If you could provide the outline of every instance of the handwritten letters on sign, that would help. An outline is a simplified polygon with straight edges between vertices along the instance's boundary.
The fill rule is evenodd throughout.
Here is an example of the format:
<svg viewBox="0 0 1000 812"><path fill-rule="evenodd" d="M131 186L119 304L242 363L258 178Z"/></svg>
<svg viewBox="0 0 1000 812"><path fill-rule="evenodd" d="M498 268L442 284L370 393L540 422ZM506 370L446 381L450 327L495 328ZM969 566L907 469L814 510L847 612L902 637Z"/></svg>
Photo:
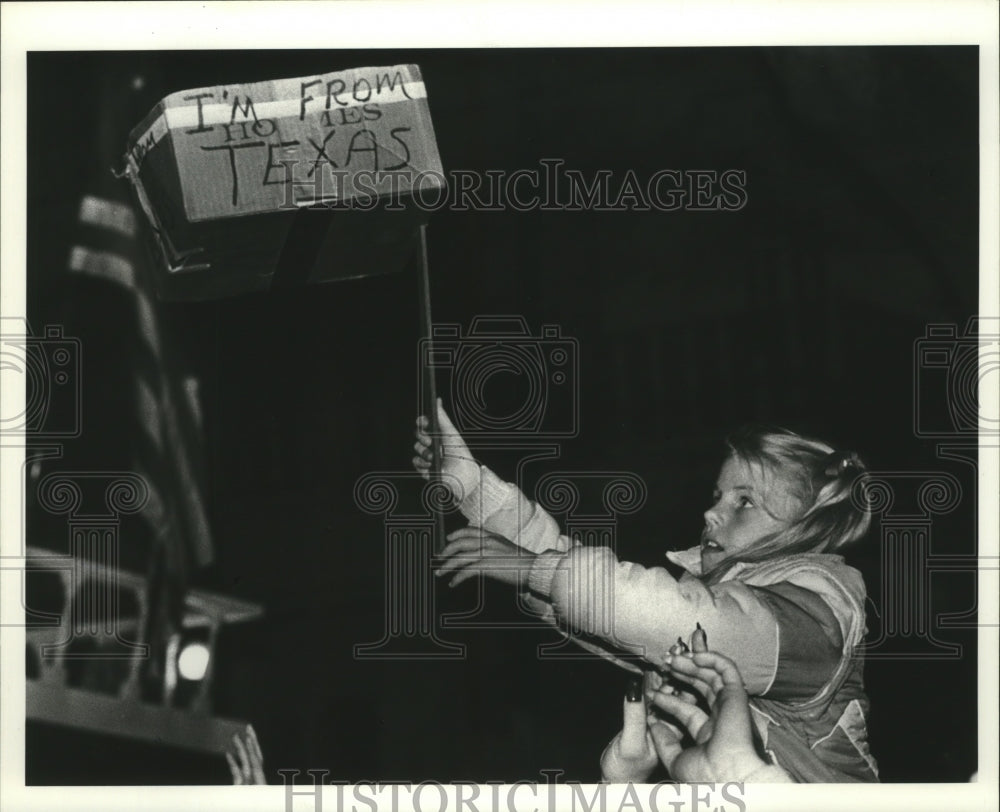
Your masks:
<svg viewBox="0 0 1000 812"><path fill-rule="evenodd" d="M136 174L148 154L168 141L176 162L186 217L190 222L320 204L363 203L410 194L413 190L444 184L422 81L417 67L365 68L310 77L184 91L167 96L133 134L127 158Z"/></svg>

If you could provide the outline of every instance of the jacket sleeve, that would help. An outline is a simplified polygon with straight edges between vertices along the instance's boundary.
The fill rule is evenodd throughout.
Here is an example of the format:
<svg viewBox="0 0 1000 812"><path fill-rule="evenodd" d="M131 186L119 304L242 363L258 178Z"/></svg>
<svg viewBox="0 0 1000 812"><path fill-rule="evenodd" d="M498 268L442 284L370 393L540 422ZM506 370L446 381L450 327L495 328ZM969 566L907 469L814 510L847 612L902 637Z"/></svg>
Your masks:
<svg viewBox="0 0 1000 812"><path fill-rule="evenodd" d="M531 553L539 553L549 549L566 551L574 544L569 538L561 534L557 523L543 508L528 499L514 484L505 482L485 466L481 466L479 481L467 494L460 504L460 509L471 525L505 537Z"/></svg>
<svg viewBox="0 0 1000 812"><path fill-rule="evenodd" d="M583 637L600 645L644 658L656 666L678 637L688 639L698 623L705 629L710 647L731 657L739 667L749 694L765 694L775 676L778 645L778 624L766 602L747 586L735 580L709 587L689 575L677 580L664 568L648 568L618 560L611 548L583 546L560 534L556 521L542 508L526 498L514 485L503 482L487 469L482 468L479 486L471 491L460 506L471 524L506 537L537 556L528 578L530 591L552 610L541 615L576 638Z"/></svg>
<svg viewBox="0 0 1000 812"><path fill-rule="evenodd" d="M778 646L778 623L768 606L751 588L735 580L709 587L688 574L677 581L665 568L646 568L637 564L618 561L611 548L575 546L565 552L549 551L536 557L528 582L532 591L552 604L556 617L574 633L593 636L657 665L679 636L686 641L699 622L705 631L711 648L731 657L740 669L749 694L765 694L775 677Z"/></svg>
<svg viewBox="0 0 1000 812"><path fill-rule="evenodd" d="M835 616L829 605L816 592L786 581L771 585L750 588L770 609L779 626L777 665L774 678L766 694L767 698L788 701L803 702L817 695L834 675L843 656L843 637Z"/></svg>

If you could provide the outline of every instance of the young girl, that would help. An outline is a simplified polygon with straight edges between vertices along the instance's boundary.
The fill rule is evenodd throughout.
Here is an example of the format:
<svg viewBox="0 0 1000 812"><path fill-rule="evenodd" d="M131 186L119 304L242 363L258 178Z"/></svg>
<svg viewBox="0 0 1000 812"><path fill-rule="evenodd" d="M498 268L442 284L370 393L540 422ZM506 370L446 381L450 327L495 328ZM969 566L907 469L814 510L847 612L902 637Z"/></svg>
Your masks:
<svg viewBox="0 0 1000 812"><path fill-rule="evenodd" d="M865 634L863 579L834 552L865 535L870 515L851 498L852 486L863 467L857 456L781 429L746 430L730 437L699 546L666 556L687 572L677 580L667 570L618 561L611 548L580 545L562 534L551 515L475 461L438 401L443 471L471 525L451 534L438 575L452 574L452 586L480 572L518 587L524 572L531 601L541 615L582 644L635 671L620 655L637 655L658 669L671 646L699 623L717 651L735 661L751 699L751 713L765 753L799 782L877 781L877 766L868 749L865 716L868 705L862 682L862 660L856 652ZM428 474L432 454L427 419L418 417L415 468Z"/></svg>

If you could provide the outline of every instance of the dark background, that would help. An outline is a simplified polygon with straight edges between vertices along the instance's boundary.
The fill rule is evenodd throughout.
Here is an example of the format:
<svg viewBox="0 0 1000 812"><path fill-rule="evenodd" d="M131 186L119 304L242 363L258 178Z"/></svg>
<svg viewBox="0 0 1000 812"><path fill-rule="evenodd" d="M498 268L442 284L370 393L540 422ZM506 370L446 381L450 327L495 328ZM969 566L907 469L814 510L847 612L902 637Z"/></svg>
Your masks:
<svg viewBox="0 0 1000 812"><path fill-rule="evenodd" d="M579 345L579 431L554 458L526 467L526 491L547 470L632 471L649 487L646 507L617 524L621 556L649 565L696 542L728 430L751 420L780 423L858 450L875 471L946 471L960 478L965 494L957 510L933 521L932 553L960 555L976 552L973 468L937 458L934 442L914 436L914 397L945 419L946 382L914 388L914 345L931 322L964 325L977 306L978 105L977 50L969 47L68 53L29 55L28 317L33 326L59 322L83 341L85 433L67 449L67 466L114 467L127 459L129 442L119 419L128 378L116 361L120 293L109 283L72 277L65 270L79 198L97 176L107 182L109 142L123 152L126 134L163 95L182 89L411 62L421 65L444 169L536 169L540 158L562 158L571 169L635 171L641 180L658 169L744 169L748 204L739 212L438 212L428 229L434 320L468 325L477 314L520 314L536 335L543 324L555 324ZM273 782L278 768L325 768L344 780L540 780L540 769L562 769L567 779L594 780L602 747L618 728L624 673L603 661L539 659L536 647L559 639L550 629L445 629L441 637L467 646L461 662L356 660L352 646L381 639L385 622L383 521L357 509L353 484L368 471L408 471L417 402L417 291L413 267L399 273L301 290L166 307L187 369L200 379L205 421L206 490L217 560L193 582L265 604L265 619L228 631L220 647L214 711L255 724ZM959 659L870 659L871 745L886 781L965 781L976 768L975 630L936 628L938 616L975 607L974 576L960 572L929 577L932 634L963 647ZM108 740L100 757L82 734L32 723L26 740L29 783L228 782L225 764ZM882 628L879 525L849 557L867 576L872 636ZM511 590L488 583L482 621L518 620ZM28 542L59 549L59 527L35 514ZM437 597L444 612L474 607L477 587L469 585ZM503 408L523 380L492 381L486 395ZM511 456L484 451L481 458L509 478L515 476ZM144 548L140 539L123 556L141 571ZM912 638L890 640L881 653L907 652Z"/></svg>

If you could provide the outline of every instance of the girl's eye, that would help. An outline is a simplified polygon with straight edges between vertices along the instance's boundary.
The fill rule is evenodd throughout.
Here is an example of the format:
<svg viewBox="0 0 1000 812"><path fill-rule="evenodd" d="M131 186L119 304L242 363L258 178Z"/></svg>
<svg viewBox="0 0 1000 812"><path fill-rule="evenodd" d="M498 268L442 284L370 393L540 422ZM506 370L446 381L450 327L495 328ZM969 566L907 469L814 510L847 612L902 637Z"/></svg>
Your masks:
<svg viewBox="0 0 1000 812"><path fill-rule="evenodd" d="M754 507L753 501L749 497L745 496L741 496L739 500L739 506L742 508L747 508Z"/></svg>

